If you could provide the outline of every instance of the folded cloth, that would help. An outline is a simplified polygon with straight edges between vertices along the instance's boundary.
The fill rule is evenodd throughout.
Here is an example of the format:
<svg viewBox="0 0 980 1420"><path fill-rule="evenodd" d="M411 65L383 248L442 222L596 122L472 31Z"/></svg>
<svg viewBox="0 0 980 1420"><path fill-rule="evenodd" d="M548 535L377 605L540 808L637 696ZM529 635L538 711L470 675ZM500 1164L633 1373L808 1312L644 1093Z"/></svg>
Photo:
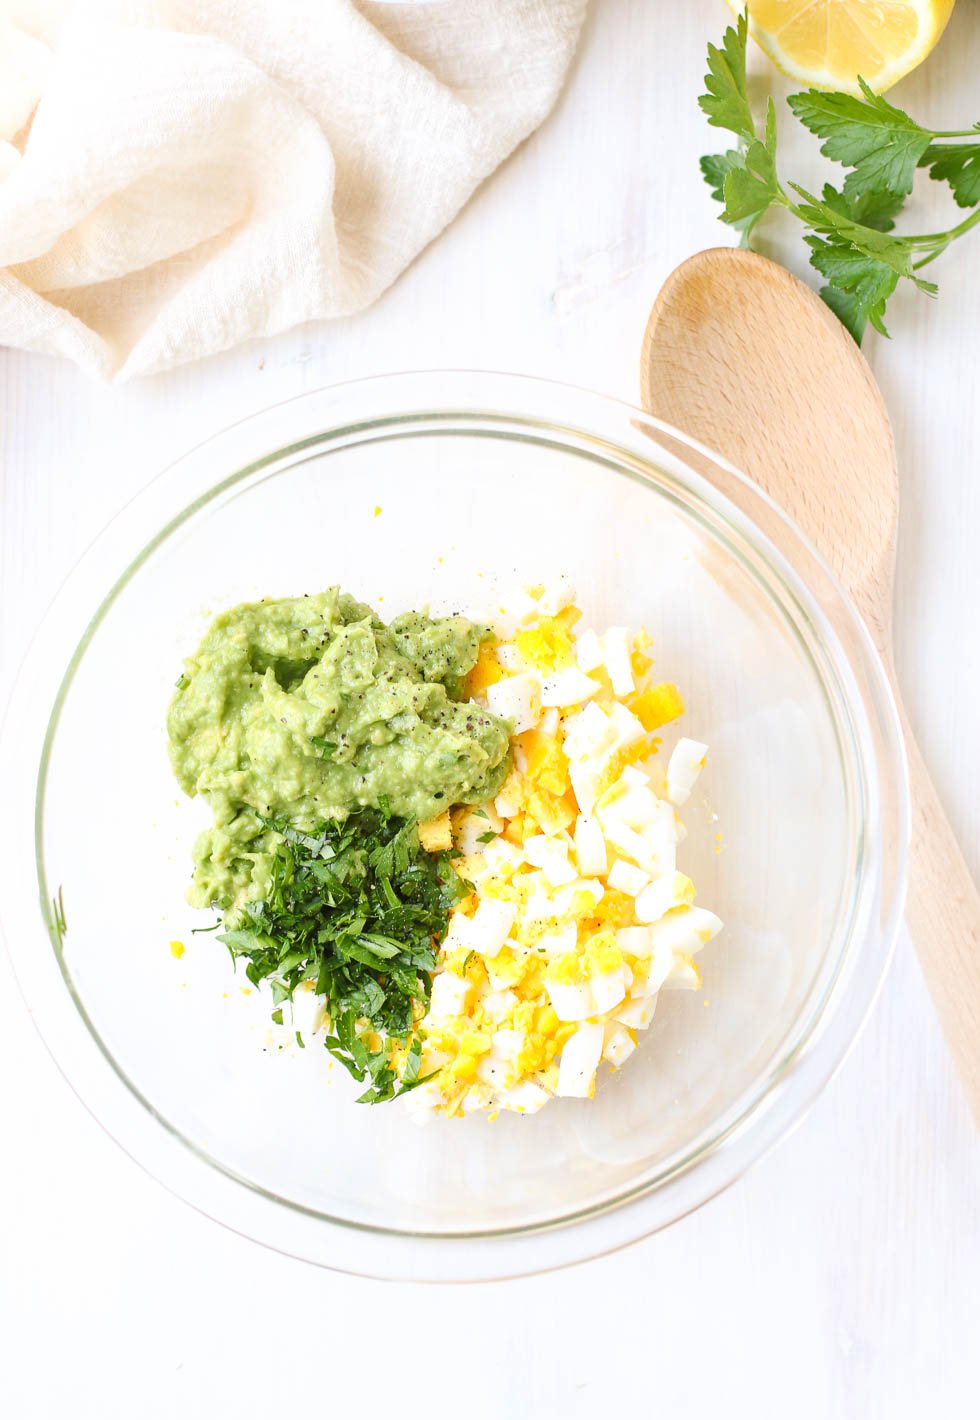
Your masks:
<svg viewBox="0 0 980 1420"><path fill-rule="evenodd" d="M369 305L451 220L481 181L540 123L553 105L573 55L588 0L399 0L0 0L0 344L68 356L91 373L120 380L161 370L314 319L348 315Z"/></svg>

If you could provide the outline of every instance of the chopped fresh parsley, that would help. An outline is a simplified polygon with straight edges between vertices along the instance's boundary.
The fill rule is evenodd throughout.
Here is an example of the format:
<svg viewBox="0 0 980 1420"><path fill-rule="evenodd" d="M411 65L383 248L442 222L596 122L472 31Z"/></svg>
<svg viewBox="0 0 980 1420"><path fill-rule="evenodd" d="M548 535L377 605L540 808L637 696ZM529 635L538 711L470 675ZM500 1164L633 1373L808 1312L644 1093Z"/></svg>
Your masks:
<svg viewBox="0 0 980 1420"><path fill-rule="evenodd" d="M924 128L860 80L861 97L812 89L787 98L792 113L822 142L821 153L849 169L840 191L828 183L819 198L796 183L788 183L795 199L779 180L776 164L776 111L770 96L761 138L747 97L746 74L747 15L743 12L735 27L727 28L721 48L709 44L705 91L698 101L710 124L734 134L738 147L701 158L701 170L714 198L725 207L720 219L740 231L743 245L748 245L756 223L772 206L789 210L805 225L811 263L827 282L820 294L859 344L869 321L883 335L886 302L903 279L927 294L936 295L937 286L917 274L965 232L980 224L980 122L961 130L943 131ZM977 209L947 231L916 235L893 234L895 220L912 188L917 169L925 168L934 180L947 182L957 206Z"/></svg>
<svg viewBox="0 0 980 1420"><path fill-rule="evenodd" d="M380 811L365 809L340 822L323 822L311 833L298 832L282 820L269 822L281 839L273 857L271 889L264 900L247 903L220 937L236 960L246 961L246 977L256 985L268 979L280 1022L281 1004L303 980L314 980L316 992L324 996L331 1028L324 1045L358 1081L370 1082L359 1102L380 1103L420 1084L421 1040L414 1029L429 1000L438 942L446 932L450 909L472 890L453 870L448 852L430 854L420 847L415 821L394 818L384 806ZM400 1076L393 1058L403 1051Z"/></svg>

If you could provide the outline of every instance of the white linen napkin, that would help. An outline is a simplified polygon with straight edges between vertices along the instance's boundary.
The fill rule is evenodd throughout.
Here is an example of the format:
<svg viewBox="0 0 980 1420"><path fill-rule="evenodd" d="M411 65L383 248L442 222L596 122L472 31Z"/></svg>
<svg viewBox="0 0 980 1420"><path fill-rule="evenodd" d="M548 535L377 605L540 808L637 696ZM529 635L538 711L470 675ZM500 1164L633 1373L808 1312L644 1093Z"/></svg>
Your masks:
<svg viewBox="0 0 980 1420"><path fill-rule="evenodd" d="M588 0L401 0L0 0L0 344L67 356L91 373L116 380L146 375L312 319L348 315L369 305L452 219L476 187L548 114L571 61Z"/></svg>

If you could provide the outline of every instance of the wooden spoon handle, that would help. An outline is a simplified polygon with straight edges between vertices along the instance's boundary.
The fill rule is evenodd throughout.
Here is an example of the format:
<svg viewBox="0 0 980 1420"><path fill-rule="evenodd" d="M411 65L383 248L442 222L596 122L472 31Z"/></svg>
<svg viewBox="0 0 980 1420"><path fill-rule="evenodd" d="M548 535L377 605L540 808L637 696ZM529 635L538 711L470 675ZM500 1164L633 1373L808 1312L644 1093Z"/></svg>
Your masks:
<svg viewBox="0 0 980 1420"><path fill-rule="evenodd" d="M907 747L911 796L911 845L906 920L945 1037L968 1098L976 1124L980 1128L980 896L947 819L899 697L897 698Z"/></svg>

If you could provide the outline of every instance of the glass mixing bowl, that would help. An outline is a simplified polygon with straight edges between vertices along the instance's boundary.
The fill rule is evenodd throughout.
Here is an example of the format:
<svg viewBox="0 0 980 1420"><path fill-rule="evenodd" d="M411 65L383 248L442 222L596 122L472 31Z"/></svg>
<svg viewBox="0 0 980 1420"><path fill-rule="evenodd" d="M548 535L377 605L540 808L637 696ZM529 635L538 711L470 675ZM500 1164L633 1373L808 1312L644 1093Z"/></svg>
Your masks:
<svg viewBox="0 0 980 1420"><path fill-rule="evenodd" d="M440 1279L488 1278L538 1271L614 1249L685 1214L727 1185L797 1120L843 1059L880 986L900 917L907 819L904 767L896 716L878 661L858 619L813 551L764 497L724 463L642 412L585 392L518 377L433 372L386 377L320 391L263 412L223 432L172 466L119 515L72 574L37 635L10 705L0 755L10 837L2 911L13 966L48 1047L81 1098L118 1142L165 1185L222 1223L299 1258L368 1275ZM268 1000L245 992L226 954L184 902L192 840L207 811L179 794L167 761L164 716L181 663L216 610L244 599L314 592L336 582L388 615L413 606L491 615L520 585L570 575L589 623L646 625L654 636L658 675L681 684L688 706L683 732L710 743L709 768L688 810L682 865L727 925L702 956L702 992L669 992L627 1067L602 1077L594 1101L556 1100L539 1115L415 1123L401 1105L356 1106L357 1085L319 1048L268 1049ZM68 927L62 940L48 904L61 891Z"/></svg>

